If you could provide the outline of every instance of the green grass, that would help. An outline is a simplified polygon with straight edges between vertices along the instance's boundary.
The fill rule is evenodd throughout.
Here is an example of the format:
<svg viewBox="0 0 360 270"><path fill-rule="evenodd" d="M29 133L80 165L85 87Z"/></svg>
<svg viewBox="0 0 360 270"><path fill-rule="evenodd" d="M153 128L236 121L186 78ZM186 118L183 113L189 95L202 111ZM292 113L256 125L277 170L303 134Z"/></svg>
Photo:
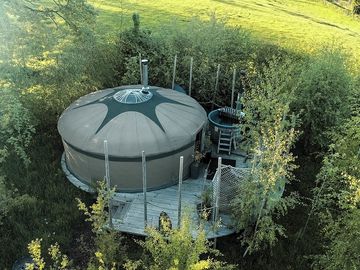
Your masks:
<svg viewBox="0 0 360 270"><path fill-rule="evenodd" d="M103 33L109 33L123 29L131 24L131 13L136 12L140 13L142 26L157 31L167 25L176 23L180 28L190 21L192 17L197 16L204 20L208 19L210 14L215 13L218 18L225 19L229 25L241 27L250 31L254 36L285 48L308 53L313 51L327 44L334 44L344 47L345 51L357 58L360 53L360 19L348 14L347 10L335 6L324 1L308 0L297 1L293 0L199 0L123 0L89 0L99 12L99 19L98 32Z"/></svg>

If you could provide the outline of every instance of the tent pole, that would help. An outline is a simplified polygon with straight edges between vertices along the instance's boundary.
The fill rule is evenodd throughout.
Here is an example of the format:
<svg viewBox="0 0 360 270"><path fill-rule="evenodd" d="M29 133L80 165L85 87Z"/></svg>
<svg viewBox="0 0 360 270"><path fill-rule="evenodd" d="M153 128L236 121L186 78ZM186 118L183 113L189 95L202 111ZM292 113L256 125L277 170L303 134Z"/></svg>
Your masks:
<svg viewBox="0 0 360 270"><path fill-rule="evenodd" d="M190 62L190 70L189 85L189 96L191 96L192 82L193 65L193 57L191 57Z"/></svg>
<svg viewBox="0 0 360 270"><path fill-rule="evenodd" d="M104 140L104 145L105 163L105 178L107 186L108 191L110 192L111 187L109 169L109 159L108 148L108 144L107 140ZM112 217L112 206L111 197L110 197L108 202L109 216L109 224L110 228L113 228Z"/></svg>
<svg viewBox="0 0 360 270"><path fill-rule="evenodd" d="M234 68L233 75L232 86L231 101L231 106L229 107L234 108L234 94L235 88L236 72L236 68Z"/></svg>
<svg viewBox="0 0 360 270"><path fill-rule="evenodd" d="M146 160L145 153L146 152L142 151L142 165L143 183L143 187L144 205L144 230L147 226L147 191L147 185L146 168Z"/></svg>
<svg viewBox="0 0 360 270"><path fill-rule="evenodd" d="M180 228L181 224L181 191L182 187L183 173L183 156L180 157L179 175L179 179L178 194L178 228Z"/></svg>
<svg viewBox="0 0 360 270"><path fill-rule="evenodd" d="M177 59L177 55L175 55L174 60L173 72L172 85L172 90L174 90L175 84L176 69Z"/></svg>

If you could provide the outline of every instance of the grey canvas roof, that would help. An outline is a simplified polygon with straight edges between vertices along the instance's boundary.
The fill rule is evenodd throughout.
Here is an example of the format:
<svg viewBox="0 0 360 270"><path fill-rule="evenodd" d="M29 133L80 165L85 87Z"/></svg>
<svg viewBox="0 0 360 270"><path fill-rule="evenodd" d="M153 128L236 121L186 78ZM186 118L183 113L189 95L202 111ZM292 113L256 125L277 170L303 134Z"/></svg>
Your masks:
<svg viewBox="0 0 360 270"><path fill-rule="evenodd" d="M150 86L148 90L141 92L141 85L133 85L107 89L91 93L80 98L69 106L63 113L58 122L58 130L63 139L70 145L84 152L103 155L103 140L108 140L109 155L125 157L139 157L144 149L147 156L171 152L190 144L195 140L195 136L207 122L206 112L193 98L173 90Z"/></svg>

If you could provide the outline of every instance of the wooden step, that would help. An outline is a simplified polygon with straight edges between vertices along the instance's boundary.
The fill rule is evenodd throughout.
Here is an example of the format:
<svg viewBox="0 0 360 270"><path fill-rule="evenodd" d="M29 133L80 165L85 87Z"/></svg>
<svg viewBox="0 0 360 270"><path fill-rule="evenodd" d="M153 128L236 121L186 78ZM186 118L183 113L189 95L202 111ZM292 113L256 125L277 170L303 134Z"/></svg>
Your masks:
<svg viewBox="0 0 360 270"><path fill-rule="evenodd" d="M229 148L230 150L230 145L232 144L227 144L222 143L218 144L221 146L225 146Z"/></svg>
<svg viewBox="0 0 360 270"><path fill-rule="evenodd" d="M218 153L221 151L226 151L230 156L231 151L233 138L234 138L233 133L232 131L222 130L220 130L219 135L218 143L218 147L217 151Z"/></svg>

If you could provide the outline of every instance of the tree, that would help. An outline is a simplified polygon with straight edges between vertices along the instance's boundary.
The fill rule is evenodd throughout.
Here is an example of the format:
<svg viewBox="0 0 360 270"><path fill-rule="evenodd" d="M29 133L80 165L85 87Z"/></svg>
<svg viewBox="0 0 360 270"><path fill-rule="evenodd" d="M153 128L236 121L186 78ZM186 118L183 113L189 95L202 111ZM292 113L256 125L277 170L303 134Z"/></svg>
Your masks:
<svg viewBox="0 0 360 270"><path fill-rule="evenodd" d="M292 180L292 171L295 167L294 160L291 150L298 133L295 129L297 118L294 114L290 113L289 105L292 100L293 94L297 86L291 76L295 71L295 67L289 60L281 64L277 59L272 59L264 69L257 83L253 83L246 92L243 100L245 116L242 131L246 138L246 147L250 148L251 162L251 168L248 178L244 181L239 182L236 197L232 202L232 208L237 230L243 231L242 242L247 248L244 255L255 251L267 246L272 246L276 243L278 235L285 236L285 230L281 225L276 223L276 217L286 214L287 210L295 205L296 201L294 194L282 198L285 184Z"/></svg>
<svg viewBox="0 0 360 270"><path fill-rule="evenodd" d="M356 269L360 267L360 246L358 229L360 225L360 169L359 165L360 151L360 114L359 107L355 106L353 111L353 115L349 120L333 133L333 142L328 153L324 159L322 169L317 177L318 183L318 187L314 191L316 200L313 201L315 211L322 222L323 230L323 234L328 243L324 245L325 250L325 254L315 257L316 261L314 265L316 269Z"/></svg>
<svg viewBox="0 0 360 270"><path fill-rule="evenodd" d="M69 248L75 231L75 224L79 224L79 216L73 198L78 191L66 184L58 162L60 156L58 135L55 128L60 113L77 97L111 82L112 66L106 63L110 54L106 43L96 37L93 30L96 17L93 7L84 0L66 0L46 1L24 0L5 0L0 2L0 174L4 177L4 186L10 197L4 204L6 222L2 223L0 230L0 256L1 268L8 268L14 260L25 252L26 243L35 238L42 238L45 246L50 242L59 242L64 248Z"/></svg>
<svg viewBox="0 0 360 270"><path fill-rule="evenodd" d="M346 211L341 217L331 222L328 220L323 231L325 238L331 241L325 246L325 254L321 255L315 256L313 266L314 269L327 269L332 270L343 269L348 270L360 268L360 239L359 235L360 219L360 209L354 209L350 211Z"/></svg>
<svg viewBox="0 0 360 270"><path fill-rule="evenodd" d="M1 24L5 28L0 37L2 54L0 60L0 83L5 83L12 92L17 92L24 107L30 109L36 120L36 124L52 124L56 123L58 116L74 99L107 83L111 85L113 74L110 47L104 42L95 36L94 30L96 17L93 7L84 0L71 0L49 1L41 3L31 0L19 0L11 1L7 0L0 3Z"/></svg>

